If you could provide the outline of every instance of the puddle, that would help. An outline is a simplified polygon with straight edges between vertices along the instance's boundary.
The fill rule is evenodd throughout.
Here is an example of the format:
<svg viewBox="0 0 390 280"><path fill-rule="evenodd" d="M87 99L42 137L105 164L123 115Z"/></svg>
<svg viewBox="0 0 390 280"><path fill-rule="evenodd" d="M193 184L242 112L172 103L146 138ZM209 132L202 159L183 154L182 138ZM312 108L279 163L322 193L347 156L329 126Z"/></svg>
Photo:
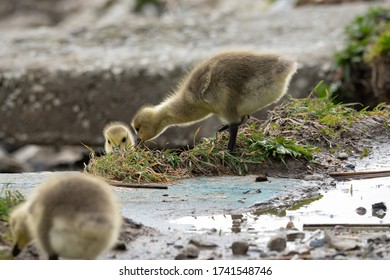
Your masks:
<svg viewBox="0 0 390 280"><path fill-rule="evenodd" d="M336 189L320 193L322 196L309 200L298 208L278 211L276 210L265 213L248 212L240 215L224 215L202 216L192 217L188 216L170 221L173 227L177 226L186 227L186 231L191 232L206 232L212 229L216 230L224 234L243 232L251 233L270 232L286 225L291 220L298 229L302 230L304 224L332 224L336 223L359 224L390 224L390 215L385 212L383 217L376 216L372 211L372 204L382 202L390 207L390 178L382 178L350 181L337 183ZM357 207L363 207L367 210L364 215L356 213Z"/></svg>

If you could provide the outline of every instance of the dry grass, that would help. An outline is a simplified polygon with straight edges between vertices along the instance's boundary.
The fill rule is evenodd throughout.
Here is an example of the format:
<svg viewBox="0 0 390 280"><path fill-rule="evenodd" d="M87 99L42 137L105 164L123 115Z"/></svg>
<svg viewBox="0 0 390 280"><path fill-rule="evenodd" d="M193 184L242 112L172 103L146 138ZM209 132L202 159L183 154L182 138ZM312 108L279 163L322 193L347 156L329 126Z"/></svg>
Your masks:
<svg viewBox="0 0 390 280"><path fill-rule="evenodd" d="M366 120L374 117L386 120L390 114L380 106L372 111L362 110L358 111L345 104L335 104L327 98L308 98L300 99L289 99L269 113L269 117L264 122L252 118L240 128L237 140L236 153L229 153L226 149L228 138L228 132L217 133L212 138L203 138L191 149L181 149L151 150L144 146L133 147L118 154L110 154L99 157L92 154L89 164L86 168L87 172L98 175L110 180L117 180L130 183L167 183L180 178L201 175L212 176L226 174L244 175L248 173L248 165L259 164L268 161L284 161L291 158L312 161L314 155L322 149L331 153L341 149L352 151L354 148L348 135L352 130L354 135L368 133L370 129L361 124L357 129L355 123L365 124ZM387 122L383 121L383 129L387 129Z"/></svg>

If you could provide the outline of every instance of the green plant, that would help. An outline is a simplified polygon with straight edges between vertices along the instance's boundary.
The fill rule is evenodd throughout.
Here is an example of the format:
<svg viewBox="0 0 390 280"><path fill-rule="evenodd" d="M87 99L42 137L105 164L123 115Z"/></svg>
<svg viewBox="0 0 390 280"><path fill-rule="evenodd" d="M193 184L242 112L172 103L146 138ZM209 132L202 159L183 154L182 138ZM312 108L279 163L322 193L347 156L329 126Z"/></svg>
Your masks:
<svg viewBox="0 0 390 280"><path fill-rule="evenodd" d="M0 193L0 220L5 221L7 220L9 215L12 208L22 202L24 199L23 195L18 191L13 191L6 189L1 192Z"/></svg>

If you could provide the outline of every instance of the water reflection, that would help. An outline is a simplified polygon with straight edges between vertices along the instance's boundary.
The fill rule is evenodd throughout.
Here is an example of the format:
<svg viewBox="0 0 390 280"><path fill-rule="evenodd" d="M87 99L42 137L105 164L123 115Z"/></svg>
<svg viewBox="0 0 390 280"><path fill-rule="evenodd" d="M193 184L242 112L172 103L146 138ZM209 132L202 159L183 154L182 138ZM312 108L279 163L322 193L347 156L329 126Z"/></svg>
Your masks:
<svg viewBox="0 0 390 280"><path fill-rule="evenodd" d="M336 189L325 192L320 196L296 203L293 207L273 209L266 211L255 211L247 213L228 215L202 216L195 217L185 217L171 221L172 225L186 225L193 230L200 232L213 228L221 232L228 233L251 232L251 233L271 231L286 226L289 221L293 221L295 226L302 229L303 224L389 224L390 222L390 216L385 214L387 210L386 205L390 205L390 178L379 178L375 179L360 180L338 183Z"/></svg>

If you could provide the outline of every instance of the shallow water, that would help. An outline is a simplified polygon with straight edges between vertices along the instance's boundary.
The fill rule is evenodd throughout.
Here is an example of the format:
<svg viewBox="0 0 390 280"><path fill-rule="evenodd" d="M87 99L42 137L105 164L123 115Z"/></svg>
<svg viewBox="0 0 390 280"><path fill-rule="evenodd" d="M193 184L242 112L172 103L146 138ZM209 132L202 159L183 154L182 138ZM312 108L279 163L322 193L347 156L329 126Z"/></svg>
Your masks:
<svg viewBox="0 0 390 280"><path fill-rule="evenodd" d="M382 178L362 180L357 180L345 182L339 182L335 189L327 191L321 192L322 197L317 197L315 200L296 209L291 209L276 211L273 213L256 213L256 211L249 212L238 215L188 216L170 221L173 227L180 226L185 226L187 231L192 232L205 232L211 229L215 229L226 234L231 233L243 232L254 233L272 231L281 227L285 227L291 219L296 227L301 230L303 229L303 224L385 224L390 224L390 216L384 212L381 217L373 215L372 208L372 204L382 202L386 203L386 206L390 205L390 177ZM363 207L367 210L364 215L358 214L356 210L359 207Z"/></svg>

